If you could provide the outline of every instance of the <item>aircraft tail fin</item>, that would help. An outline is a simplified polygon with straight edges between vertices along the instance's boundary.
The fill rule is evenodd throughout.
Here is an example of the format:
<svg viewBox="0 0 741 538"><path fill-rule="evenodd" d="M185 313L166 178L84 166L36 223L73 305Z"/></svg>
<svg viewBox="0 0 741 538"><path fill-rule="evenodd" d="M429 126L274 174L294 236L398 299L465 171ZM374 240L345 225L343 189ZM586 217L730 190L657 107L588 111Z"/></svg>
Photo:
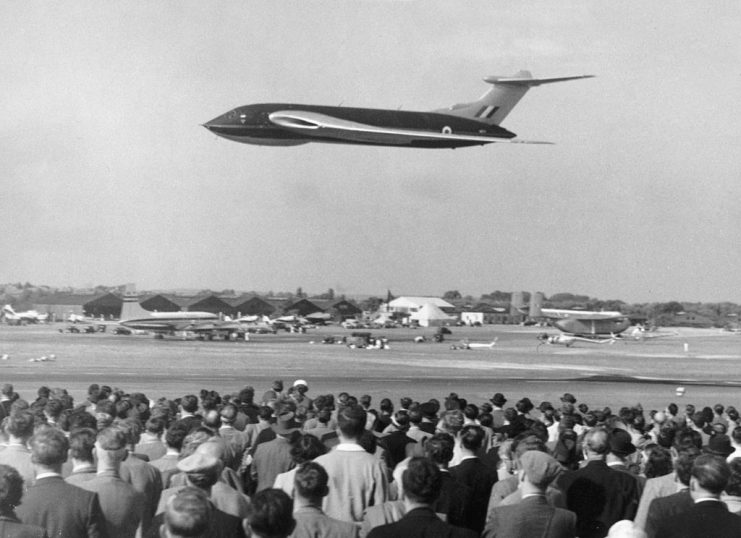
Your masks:
<svg viewBox="0 0 741 538"><path fill-rule="evenodd" d="M532 319L544 317L541 309L544 301L544 295L541 291L532 293L530 298L529 313L529 317Z"/></svg>
<svg viewBox="0 0 741 538"><path fill-rule="evenodd" d="M142 308L139 302L139 296L135 294L125 294L123 298L123 303L120 318L121 321L151 316L151 312Z"/></svg>
<svg viewBox="0 0 741 538"><path fill-rule="evenodd" d="M487 123L491 125L499 125L506 117L531 87L538 86L545 84L593 77L593 75L586 75L563 77L545 78L535 79L529 71L523 70L512 76L487 76L482 80L494 86L475 102L454 105L448 109L444 110L445 113L466 117Z"/></svg>
<svg viewBox="0 0 741 538"><path fill-rule="evenodd" d="M525 301L524 292L520 291L512 293L510 305L510 315L513 317L520 317L524 315L527 309L527 305Z"/></svg>

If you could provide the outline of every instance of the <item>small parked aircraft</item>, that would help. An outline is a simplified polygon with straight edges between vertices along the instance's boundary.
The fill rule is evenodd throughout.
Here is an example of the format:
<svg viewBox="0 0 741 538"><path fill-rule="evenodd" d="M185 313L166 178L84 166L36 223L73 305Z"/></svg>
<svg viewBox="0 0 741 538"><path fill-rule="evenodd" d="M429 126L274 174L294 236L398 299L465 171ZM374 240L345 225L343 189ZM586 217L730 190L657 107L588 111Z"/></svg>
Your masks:
<svg viewBox="0 0 741 538"><path fill-rule="evenodd" d="M11 305L5 305L2 309L2 316L6 321L7 323L17 325L24 325L30 323L42 323L48 321L48 314L41 314L35 310L30 310L22 312L16 312Z"/></svg>
<svg viewBox="0 0 741 538"><path fill-rule="evenodd" d="M496 337L490 342L470 342L466 339L467 340L462 340L459 344L455 344L451 345L451 349L458 350L464 350L487 349L493 349L497 342L498 338Z"/></svg>
<svg viewBox="0 0 741 538"><path fill-rule="evenodd" d="M664 332L660 332L657 330L648 330L642 326L638 325L629 334L630 339L638 341L644 341L670 337L679 336L679 331Z"/></svg>
<svg viewBox="0 0 741 538"><path fill-rule="evenodd" d="M429 112L375 109L283 103L254 104L236 108L204 124L205 128L219 136L234 141L253 145L291 146L314 142L424 148L453 148L501 142L518 143L547 143L515 139L516 135L499 125L530 88L544 84L592 77L588 75L535 79L529 71L521 71L512 76L487 76L484 81L493 85L479 100Z"/></svg>

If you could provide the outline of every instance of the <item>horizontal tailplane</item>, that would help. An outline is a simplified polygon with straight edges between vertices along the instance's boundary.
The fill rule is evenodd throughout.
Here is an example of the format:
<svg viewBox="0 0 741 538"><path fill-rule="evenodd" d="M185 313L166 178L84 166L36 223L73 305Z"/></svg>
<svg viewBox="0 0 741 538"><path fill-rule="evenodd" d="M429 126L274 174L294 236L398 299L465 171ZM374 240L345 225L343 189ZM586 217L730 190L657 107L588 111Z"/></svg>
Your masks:
<svg viewBox="0 0 741 538"><path fill-rule="evenodd" d="M499 125L506 117L530 88L544 84L594 77L591 75L586 75L533 79L531 72L523 70L512 76L488 76L482 80L494 86L477 101L469 103L455 105L441 112L470 118L492 125Z"/></svg>

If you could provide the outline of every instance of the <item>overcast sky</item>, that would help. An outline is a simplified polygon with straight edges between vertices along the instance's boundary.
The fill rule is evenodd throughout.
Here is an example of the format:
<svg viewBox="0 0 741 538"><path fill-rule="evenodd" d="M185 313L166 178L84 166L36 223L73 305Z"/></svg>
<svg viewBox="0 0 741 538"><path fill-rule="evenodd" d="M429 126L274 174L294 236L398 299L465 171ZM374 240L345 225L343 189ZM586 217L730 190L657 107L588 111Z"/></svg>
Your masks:
<svg viewBox="0 0 741 538"><path fill-rule="evenodd" d="M627 2L430 1L114 1L77 1L3 2L0 8L0 116L0 210L4 224L0 240L0 282L23 281L54 286L135 283L139 289L190 288L324 292L328 287L345 294L440 294L452 288L473 296L499 289L578 293L631 302L741 300L741 4L737 1ZM553 141L553 146L495 144L481 147L433 150L312 144L294 147L247 146L218 138L199 125L237 106L265 101L427 110L476 99L488 89L483 76L513 74L522 68L540 77L592 74L598 78L534 87L501 125L525 139Z"/></svg>

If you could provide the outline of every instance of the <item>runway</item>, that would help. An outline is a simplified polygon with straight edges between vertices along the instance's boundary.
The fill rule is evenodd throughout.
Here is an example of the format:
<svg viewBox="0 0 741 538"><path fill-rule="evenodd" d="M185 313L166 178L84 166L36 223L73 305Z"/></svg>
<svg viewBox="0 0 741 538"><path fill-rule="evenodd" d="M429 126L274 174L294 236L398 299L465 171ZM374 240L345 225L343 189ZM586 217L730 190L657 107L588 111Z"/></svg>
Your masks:
<svg viewBox="0 0 741 538"><path fill-rule="evenodd" d="M178 397L204 388L233 393L248 384L255 387L258 399L274 379L283 379L287 384L300 377L309 381L311 395L344 391L357 395L368 393L376 399L408 395L418 400L444 397L452 391L478 404L503 391L512 404L521 397L556 402L563 392L570 392L593 407L633 405L639 402L647 409L664 407L670 401L709 405L719 402L734 405L741 403L741 381L738 364L741 359L741 337L716 331L680 330L679 336L643 342L618 342L610 346L579 343L573 348L538 346L535 337L542 329L502 326L475 328L452 328L453 334L444 343L413 343L415 335L431 336L435 329L397 329L371 332L389 337L390 350L351 349L342 345L319 344L326 335L345 335L351 332L335 326L319 328L304 334L254 335L249 342L215 342L155 340L150 336L115 336L111 334L60 334L61 323L53 326L0 327L0 354L8 354L10 359L0 362L0 383L12 382L23 398L33 399L39 385L67 388L77 401L84 398L89 383L114 385L128 392L140 391L151 397ZM496 337L498 342L492 349L452 350L451 345L463 339L486 343ZM28 362L32 359L55 354L54 362ZM676 397L676 387L685 386L684 396Z"/></svg>

